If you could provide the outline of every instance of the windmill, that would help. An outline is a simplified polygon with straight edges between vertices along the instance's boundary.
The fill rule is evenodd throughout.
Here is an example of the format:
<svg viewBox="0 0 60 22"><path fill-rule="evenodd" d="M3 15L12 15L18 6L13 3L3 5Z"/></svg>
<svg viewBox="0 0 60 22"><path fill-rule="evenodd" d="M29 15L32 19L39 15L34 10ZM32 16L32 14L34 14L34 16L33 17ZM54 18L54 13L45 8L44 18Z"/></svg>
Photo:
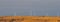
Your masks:
<svg viewBox="0 0 60 22"><path fill-rule="evenodd" d="M14 16L16 16L16 12L14 12Z"/></svg>
<svg viewBox="0 0 60 22"><path fill-rule="evenodd" d="M46 16L48 16L48 12L47 11Z"/></svg>
<svg viewBox="0 0 60 22"><path fill-rule="evenodd" d="M57 15L59 18L59 8L57 8Z"/></svg>
<svg viewBox="0 0 60 22"><path fill-rule="evenodd" d="M59 18L59 11L57 11L57 15Z"/></svg>
<svg viewBox="0 0 60 22"><path fill-rule="evenodd" d="M48 16L48 8L46 8L47 12L46 11L46 16Z"/></svg>

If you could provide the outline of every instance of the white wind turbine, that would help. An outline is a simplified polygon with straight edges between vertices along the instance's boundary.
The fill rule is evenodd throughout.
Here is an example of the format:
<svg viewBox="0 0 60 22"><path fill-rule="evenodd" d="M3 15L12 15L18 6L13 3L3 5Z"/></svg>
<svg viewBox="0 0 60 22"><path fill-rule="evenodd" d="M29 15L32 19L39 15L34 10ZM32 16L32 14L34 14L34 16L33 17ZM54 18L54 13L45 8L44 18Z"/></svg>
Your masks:
<svg viewBox="0 0 60 22"><path fill-rule="evenodd" d="M14 16L16 16L16 12L14 12Z"/></svg>

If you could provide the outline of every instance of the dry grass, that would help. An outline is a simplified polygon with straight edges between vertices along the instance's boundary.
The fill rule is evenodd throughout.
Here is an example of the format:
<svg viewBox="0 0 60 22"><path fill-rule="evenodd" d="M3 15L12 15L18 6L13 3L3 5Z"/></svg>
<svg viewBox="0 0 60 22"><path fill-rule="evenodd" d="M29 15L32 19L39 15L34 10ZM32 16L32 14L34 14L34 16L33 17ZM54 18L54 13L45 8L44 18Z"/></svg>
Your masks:
<svg viewBox="0 0 60 22"><path fill-rule="evenodd" d="M19 22L55 22L60 21L60 18L59 17L55 17L51 16L53 17L49 16L4 16L0 17L0 22L14 22L12 21Z"/></svg>

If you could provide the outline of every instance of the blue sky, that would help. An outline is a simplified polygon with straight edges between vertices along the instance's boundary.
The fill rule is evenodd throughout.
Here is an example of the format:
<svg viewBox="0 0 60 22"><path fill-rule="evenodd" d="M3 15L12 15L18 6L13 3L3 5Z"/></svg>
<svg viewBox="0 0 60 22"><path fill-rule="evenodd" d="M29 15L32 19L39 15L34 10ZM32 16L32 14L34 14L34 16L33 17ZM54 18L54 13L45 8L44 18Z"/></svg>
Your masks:
<svg viewBox="0 0 60 22"><path fill-rule="evenodd" d="M22 16L27 15L32 15L33 14L35 16L47 15L47 12L49 16L57 16L58 12L57 14L58 10L60 14L60 0L0 0L0 16L13 16L15 11L16 13L16 15L19 16L24 15Z"/></svg>

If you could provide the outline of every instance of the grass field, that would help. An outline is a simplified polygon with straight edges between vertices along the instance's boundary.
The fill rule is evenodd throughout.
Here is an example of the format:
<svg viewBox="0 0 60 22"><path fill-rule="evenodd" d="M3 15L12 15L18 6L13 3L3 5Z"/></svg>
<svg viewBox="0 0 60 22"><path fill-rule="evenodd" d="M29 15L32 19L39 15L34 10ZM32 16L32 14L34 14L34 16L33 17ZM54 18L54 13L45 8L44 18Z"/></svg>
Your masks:
<svg viewBox="0 0 60 22"><path fill-rule="evenodd" d="M1 16L0 18L0 22L60 22L60 17L54 16Z"/></svg>

